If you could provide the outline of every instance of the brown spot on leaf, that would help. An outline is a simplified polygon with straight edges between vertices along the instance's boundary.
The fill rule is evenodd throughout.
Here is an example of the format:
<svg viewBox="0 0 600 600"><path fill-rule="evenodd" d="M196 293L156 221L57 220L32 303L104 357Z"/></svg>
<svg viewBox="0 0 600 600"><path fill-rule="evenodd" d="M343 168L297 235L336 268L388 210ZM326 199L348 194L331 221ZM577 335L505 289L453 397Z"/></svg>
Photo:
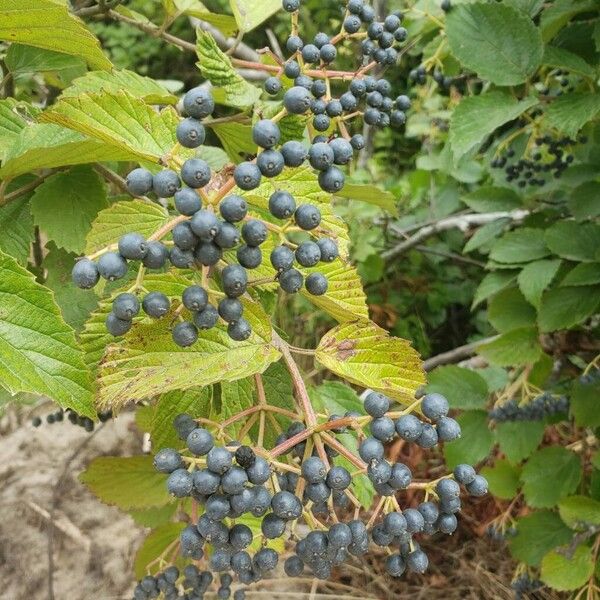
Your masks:
<svg viewBox="0 0 600 600"><path fill-rule="evenodd" d="M341 342L337 345L337 352L336 350L337 357L340 361L344 361L348 360L357 354L355 349L356 341L351 339L348 339Z"/></svg>

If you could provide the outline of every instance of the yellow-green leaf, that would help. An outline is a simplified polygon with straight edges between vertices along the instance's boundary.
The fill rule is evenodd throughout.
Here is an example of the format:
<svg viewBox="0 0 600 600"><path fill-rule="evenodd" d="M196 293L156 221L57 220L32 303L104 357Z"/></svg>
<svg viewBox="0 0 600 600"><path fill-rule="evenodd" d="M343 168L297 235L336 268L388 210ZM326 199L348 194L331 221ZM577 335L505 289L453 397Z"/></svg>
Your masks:
<svg viewBox="0 0 600 600"><path fill-rule="evenodd" d="M40 120L61 125L102 141L127 153L129 158L159 163L161 158L172 150L176 142L175 130L180 118L172 107L168 107L159 113L150 105L124 91L115 93L104 92L96 93L86 93L76 97L64 97L49 109L40 115Z"/></svg>
<svg viewBox="0 0 600 600"><path fill-rule="evenodd" d="M61 406L72 408L81 414L95 418L89 373L83 361L83 353L77 346L73 331L64 321L49 289L37 283L31 273L19 265L14 258L0 252L0 378L3 387L13 394L23 391L45 395L57 401Z"/></svg>
<svg viewBox="0 0 600 600"><path fill-rule="evenodd" d="M249 2L245 0L230 0L230 5L240 29L245 32L250 31L263 22L281 8L281 4L280 0L253 0Z"/></svg>
<svg viewBox="0 0 600 600"><path fill-rule="evenodd" d="M253 334L244 342L233 341L221 326L200 334L198 341L191 348L181 348L172 341L170 329L172 320L169 316L157 322L135 324L130 333L120 342L108 348L100 366L99 390L99 401L104 406L117 409L129 400L136 401L172 390L204 386L220 381L231 381L264 371L269 364L279 359L280 354L271 343L271 327L267 316L259 305L252 302L245 302L244 314L253 327Z"/></svg>
<svg viewBox="0 0 600 600"><path fill-rule="evenodd" d="M47 49L84 58L90 66L100 69L110 69L113 65L103 53L97 39L81 20L74 16L68 11L66 3L60 3L55 0L0 0L0 39L10 42L18 42L23 44Z"/></svg>
<svg viewBox="0 0 600 600"><path fill-rule="evenodd" d="M348 381L366 388L376 390L405 403L411 402L417 389L426 382L421 359L416 351L406 339L390 337L386 331L369 321L362 320L339 325L323 336L316 350L316 358L322 365Z"/></svg>
<svg viewBox="0 0 600 600"><path fill-rule="evenodd" d="M571 556L556 550L550 552L542 559L541 568L541 580L554 589L561 591L566 591L575 590L583 586L592 577L594 570L594 561L591 549L585 545L580 545Z"/></svg>
<svg viewBox="0 0 600 600"><path fill-rule="evenodd" d="M178 541L180 531L186 527L185 523L181 522L166 523L156 528L147 536L136 554L134 565L135 576L140 579L146 575L148 571L156 575L160 569L160 564L156 560L173 542ZM151 562L155 564L150 567Z"/></svg>

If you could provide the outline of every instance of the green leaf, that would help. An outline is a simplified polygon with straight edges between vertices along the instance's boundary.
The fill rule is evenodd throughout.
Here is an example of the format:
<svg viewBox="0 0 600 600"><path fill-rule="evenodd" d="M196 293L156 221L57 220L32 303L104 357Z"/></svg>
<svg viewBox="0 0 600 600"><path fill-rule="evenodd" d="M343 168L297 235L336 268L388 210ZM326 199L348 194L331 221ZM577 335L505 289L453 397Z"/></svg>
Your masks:
<svg viewBox="0 0 600 600"><path fill-rule="evenodd" d="M487 457L493 446L493 434L488 428L487 412L483 411L466 411L458 416L457 419L461 427L462 435L459 439L444 444L444 456L449 469L453 469L457 464L465 463L474 465Z"/></svg>
<svg viewBox="0 0 600 600"><path fill-rule="evenodd" d="M108 206L105 187L102 179L90 166L80 166L51 176L36 189L31 202L31 210L35 223L61 248L76 253L81 253L85 247L85 238L97 213Z"/></svg>
<svg viewBox="0 0 600 600"><path fill-rule="evenodd" d="M597 199L600 195L600 182L590 181L584 183L573 189L567 202L569 209L575 218L579 220L584 220L596 217L600 215L600 204Z"/></svg>
<svg viewBox="0 0 600 600"><path fill-rule="evenodd" d="M486 381L475 371L453 365L438 367L428 374L427 393L436 392L445 395L452 408L468 410L473 409L484 408L488 398L488 387Z"/></svg>
<svg viewBox="0 0 600 600"><path fill-rule="evenodd" d="M196 50L199 60L197 64L204 78L208 79L216 88L214 95L216 101L227 106L242 108L251 106L261 97L261 90L244 80L233 67L228 56L222 52L211 34L198 28Z"/></svg>
<svg viewBox="0 0 600 600"><path fill-rule="evenodd" d="M144 509L132 509L127 512L133 519L137 525L144 527L155 528L170 522L173 518L177 509L177 504L174 502L161 507L155 507Z"/></svg>
<svg viewBox="0 0 600 600"><path fill-rule="evenodd" d="M506 263L511 264L516 263L527 262L545 257L550 253L545 244L544 237L544 230L531 228L522 227L513 231L508 232L493 245L490 255L491 259L500 263Z"/></svg>
<svg viewBox="0 0 600 600"><path fill-rule="evenodd" d="M199 19L213 25L227 36L233 36L238 30L238 24L233 16L226 14L220 14L209 12L207 8L198 0L163 0L163 4L169 2L172 6L169 7L169 14L174 17L181 15L185 15Z"/></svg>
<svg viewBox="0 0 600 600"><path fill-rule="evenodd" d="M517 520L517 535L510 538L508 542L512 556L517 560L526 564L531 567L538 567L544 555L554 548L567 543L571 540L573 533L561 520L557 514L549 510L539 510Z"/></svg>
<svg viewBox="0 0 600 600"><path fill-rule="evenodd" d="M160 84L152 79L127 70L114 70L110 72L102 71L89 72L83 76L73 81L71 85L62 92L61 98L74 97L87 93L106 93L117 94L123 90L133 97L138 98L149 104L176 104L178 100L177 96L173 95Z"/></svg>
<svg viewBox="0 0 600 600"><path fill-rule="evenodd" d="M581 12L595 9L597 6L595 0L556 0L543 11L541 18L541 26L543 39L547 42L553 38L570 20L574 16Z"/></svg>
<svg viewBox="0 0 600 600"><path fill-rule="evenodd" d="M519 196L514 191L509 188L486 186L474 190L460 198L464 203L476 212L483 213L499 211L510 211L522 207L522 202Z"/></svg>
<svg viewBox="0 0 600 600"><path fill-rule="evenodd" d="M240 29L245 32L251 31L271 16L276 12L281 9L281 2L278 0L253 0L251 3L244 0L229 0L230 6Z"/></svg>
<svg viewBox="0 0 600 600"><path fill-rule="evenodd" d="M255 403L255 383L250 377L228 382L223 382L220 384L221 394L220 411L214 414L215 419L221 421L233 416L254 405ZM237 426L238 429L242 426L238 421Z"/></svg>
<svg viewBox="0 0 600 600"><path fill-rule="evenodd" d="M592 576L594 572L594 559L591 548L585 545L579 545L571 558L563 553L556 551L551 551L542 559L540 577L545 584L556 590L563 591L576 590L586 584Z"/></svg>
<svg viewBox="0 0 600 600"><path fill-rule="evenodd" d="M487 479L491 493L495 496L502 499L511 500L517 495L517 491L520 485L519 479L520 469L509 462L501 459L496 461L492 467L482 467L481 474Z"/></svg>
<svg viewBox="0 0 600 600"><path fill-rule="evenodd" d="M201 158L207 162L213 171L221 171L230 162L227 153L222 148L202 145L197 151L195 155L199 158Z"/></svg>
<svg viewBox="0 0 600 600"><path fill-rule="evenodd" d="M69 407L86 416L96 418L90 386L89 373L84 364L82 351L77 347L72 329L66 325L54 300L52 292L35 281L33 275L16 263L15 259L0 252L0 378L4 387L13 394L22 391L47 395L65 408Z"/></svg>
<svg viewBox="0 0 600 600"><path fill-rule="evenodd" d="M574 453L564 448L557 446L550 446L536 451L529 459L523 468L521 478L523 485L523 492L528 504L535 508L550 508L557 505L560 500L574 491L577 487L581 479L582 473L580 458Z"/></svg>
<svg viewBox="0 0 600 600"><path fill-rule="evenodd" d="M148 237L166 223L168 216L167 211L158 204L146 202L139 200L117 202L101 211L93 222L86 241L85 254L91 254L111 244L118 242L119 238L130 231L134 231Z"/></svg>
<svg viewBox="0 0 600 600"><path fill-rule="evenodd" d="M516 277L516 271L507 271L494 271L486 274L480 283L475 293L472 305L473 309L482 302L512 284Z"/></svg>
<svg viewBox="0 0 600 600"><path fill-rule="evenodd" d="M149 456L117 457L113 456L101 456L93 459L85 471L80 474L79 479L104 503L117 506L124 511L133 508L140 509L163 506L171 502L166 486L166 475L157 472L153 466L153 458Z"/></svg>
<svg viewBox="0 0 600 600"><path fill-rule="evenodd" d="M51 241L47 246L48 251L43 262L43 267L47 272L45 285L53 291L55 300L61 310L63 317L68 324L76 330L82 328L91 311L95 309L98 303L98 299L96 295L88 290L82 290L74 285L71 278L71 274L75 261L75 256L57 248Z"/></svg>
<svg viewBox="0 0 600 600"><path fill-rule="evenodd" d="M159 113L151 106L124 91L112 94L104 92L94 94L88 93L75 97L66 97L61 99L49 109L40 115L40 120L61 125L102 141L120 150L130 158L159 163L163 156L172 150L176 142L175 130L180 118L172 107L167 107Z"/></svg>
<svg viewBox="0 0 600 600"><path fill-rule="evenodd" d="M154 451L166 447L180 447L182 443L173 427L173 420L179 414L185 413L195 418L200 417L209 417L212 394L211 386L201 388L193 388L186 390L175 390L161 395L153 408L152 420L150 432Z"/></svg>
<svg viewBox="0 0 600 600"><path fill-rule="evenodd" d="M52 51L19 44L11 44L7 50L5 59L6 65L13 75L45 73L57 87L63 88L71 82L73 78L83 75L87 69L85 61L78 57Z"/></svg>
<svg viewBox="0 0 600 600"><path fill-rule="evenodd" d="M584 384L577 380L573 385L570 400L570 410L575 419L576 424L582 427L594 428L600 426L600 383Z"/></svg>
<svg viewBox="0 0 600 600"><path fill-rule="evenodd" d="M564 498L559 504L559 513L563 521L572 529L586 529L592 526L600 525L600 501L594 499L586 496L577 495Z"/></svg>
<svg viewBox="0 0 600 600"><path fill-rule="evenodd" d="M497 423L495 427L495 436L501 450L509 461L513 463L517 463L529 457L542 441L545 427L543 422L507 422Z"/></svg>
<svg viewBox="0 0 600 600"><path fill-rule="evenodd" d="M565 277L560 284L562 286L569 286L592 285L600 283L600 263L580 263L575 266Z"/></svg>
<svg viewBox="0 0 600 600"><path fill-rule="evenodd" d="M407 340L390 337L387 332L371 322L363 320L339 325L324 335L318 344L315 357L317 361L337 375L352 383L381 392L404 403L410 403L414 398L414 393L425 381L422 362L417 352L412 348Z"/></svg>
<svg viewBox="0 0 600 600"><path fill-rule="evenodd" d="M525 328L516 329L502 334L492 341L479 347L477 352L497 366L505 366L529 364L535 362L541 356L542 350L539 342L537 329L533 327L523 327Z"/></svg>
<svg viewBox="0 0 600 600"><path fill-rule="evenodd" d="M256 146L252 139L252 126L237 122L224 122L212 125L209 120L205 123L212 129L219 139L222 144L225 151L231 160L236 164L245 160L250 155L256 153Z"/></svg>
<svg viewBox="0 0 600 600"><path fill-rule="evenodd" d="M600 259L600 225L593 223L578 223L574 221L559 221L546 230L545 236L545 242L552 252L564 258L571 260L585 262L594 262Z"/></svg>
<svg viewBox="0 0 600 600"><path fill-rule="evenodd" d="M365 474L360 474L352 477L351 489L363 508L368 509L372 504L375 495L375 491L371 482ZM358 443L355 435L348 433L336 435L336 439L356 457L358 454ZM334 464L345 467L351 473L355 471L355 467L344 457L340 455L333 460Z"/></svg>
<svg viewBox="0 0 600 600"><path fill-rule="evenodd" d="M318 412L324 412L329 415L335 414L341 416L350 411L356 411L362 414L364 411L363 403L353 389L344 383L336 381L325 381L320 385L309 389L312 404L314 405Z"/></svg>
<svg viewBox="0 0 600 600"><path fill-rule="evenodd" d="M537 308L540 306L542 295L545 290L550 284L554 278L561 264L561 260L539 260L530 263L525 266L519 274L517 279L519 287L523 295L530 304Z"/></svg>
<svg viewBox="0 0 600 600"><path fill-rule="evenodd" d="M600 286L572 286L555 288L550 290L544 294L538 316L539 327L542 332L546 332L569 328L579 324L590 316L594 314L600 302Z"/></svg>
<svg viewBox="0 0 600 600"><path fill-rule="evenodd" d="M31 192L23 195L0 207L0 251L12 256L21 264L26 266L30 252L30 245L34 237L33 221L30 211ZM9 193L31 182L34 178L30 176L25 176L8 184L6 192Z"/></svg>
<svg viewBox="0 0 600 600"><path fill-rule="evenodd" d="M507 370L500 367L489 365L489 366L477 369L477 374L485 380L488 387L488 391L491 393L503 389L508 384L509 378Z"/></svg>
<svg viewBox="0 0 600 600"><path fill-rule="evenodd" d="M268 403L290 411L295 413L293 386L289 371L282 362L277 362L270 365L262 374L262 381ZM265 428L264 441L267 447L274 447L278 432L274 427L268 426ZM290 424L291 420L287 417L273 413L273 416L282 426L283 431ZM255 434L258 430L256 426L251 432Z"/></svg>
<svg viewBox="0 0 600 600"><path fill-rule="evenodd" d="M134 570L136 578L140 579L146 575L149 570L151 574L156 574L160 571L161 565L156 559L174 542L178 540L181 530L185 528L186 524L182 522L177 522L173 523L166 523L155 529L147 536L136 554L134 565Z"/></svg>
<svg viewBox="0 0 600 600"><path fill-rule="evenodd" d="M11 179L19 175L43 168L50 168L94 162L114 161L127 160L131 155L118 148L93 139L88 138L74 131L50 124L32 124L24 128L16 137L13 143L8 149L4 156L4 160L0 169L0 179Z"/></svg>
<svg viewBox="0 0 600 600"><path fill-rule="evenodd" d="M500 126L519 117L523 112L538 102L533 96L520 101L509 94L501 91L492 91L478 96L470 96L463 99L454 110L450 122L449 138L451 143L455 162L467 153L481 144L489 134L493 133ZM467 5L463 5L455 8L459 10ZM494 9L501 9L503 5L498 5Z"/></svg>
<svg viewBox="0 0 600 600"><path fill-rule="evenodd" d="M95 36L86 28L83 22L69 13L66 4L50 0L0 0L0 39L9 42L16 42L81 57L91 66L100 69L110 69L112 65L108 58L103 54L99 43Z"/></svg>
<svg viewBox="0 0 600 600"><path fill-rule="evenodd" d="M568 70L570 72L576 73L585 77L592 78L596 77L594 68L587 63L583 58L563 48L552 46L546 46L544 52L542 64L554 67Z"/></svg>
<svg viewBox="0 0 600 600"><path fill-rule="evenodd" d="M172 341L169 318L150 323L136 323L129 334L120 342L108 348L100 368L99 382L100 386L99 397L102 405L118 408L129 400L138 401L161 392L209 385L216 382L231 381L264 371L267 366L279 358L280 354L271 344L271 328L268 318L260 306L252 302L244 302L245 316L253 327L253 335L244 342L232 341L222 326L203 333L193 347L183 349Z"/></svg>
<svg viewBox="0 0 600 600"><path fill-rule="evenodd" d="M515 329L535 325L536 311L526 300L520 290L516 287L511 287L496 294L488 304L488 320L495 329L500 332L507 332Z"/></svg>
<svg viewBox="0 0 600 600"><path fill-rule="evenodd" d="M336 192L336 196L343 198L369 203L382 208L393 216L398 216L398 211L394 194L375 185L371 184L360 184L346 183L340 191Z"/></svg>
<svg viewBox="0 0 600 600"><path fill-rule="evenodd" d="M6 99L0 99L0 160L4 160L4 156L10 146L18 136L21 131L26 127L27 123L24 117L20 114L20 107L27 107L27 103L20 103L11 97Z"/></svg>
<svg viewBox="0 0 600 600"><path fill-rule="evenodd" d="M544 0L505 0L505 3L509 4L527 14L533 18L541 10L544 5Z"/></svg>
<svg viewBox="0 0 600 600"><path fill-rule="evenodd" d="M450 48L455 57L467 68L478 73L480 77L498 85L516 85L524 82L539 66L543 53L543 46L540 31L534 25L530 18L515 8L501 4L478 3L456 5L446 16L446 31Z"/></svg>
<svg viewBox="0 0 600 600"><path fill-rule="evenodd" d="M471 252L485 246L498 237L505 229L511 220L508 218L501 218L497 220L486 224L478 228L469 240L468 240L463 249L463 253Z"/></svg>
<svg viewBox="0 0 600 600"><path fill-rule="evenodd" d="M566 135L571 137L575 137L581 128L589 121L595 117L600 110L600 94L586 93L570 93L559 97L553 101L546 110L544 120L546 125L551 128L555 128Z"/></svg>

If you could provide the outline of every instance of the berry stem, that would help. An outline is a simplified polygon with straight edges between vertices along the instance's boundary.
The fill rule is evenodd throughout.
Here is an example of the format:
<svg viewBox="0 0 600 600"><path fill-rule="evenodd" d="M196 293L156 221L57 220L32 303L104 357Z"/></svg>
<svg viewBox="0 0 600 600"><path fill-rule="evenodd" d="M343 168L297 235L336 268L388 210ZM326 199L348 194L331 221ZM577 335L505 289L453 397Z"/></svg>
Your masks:
<svg viewBox="0 0 600 600"><path fill-rule="evenodd" d="M322 432L320 434L325 443L345 457L346 459L363 472L367 470L367 465L358 457L351 452L344 446L328 433Z"/></svg>

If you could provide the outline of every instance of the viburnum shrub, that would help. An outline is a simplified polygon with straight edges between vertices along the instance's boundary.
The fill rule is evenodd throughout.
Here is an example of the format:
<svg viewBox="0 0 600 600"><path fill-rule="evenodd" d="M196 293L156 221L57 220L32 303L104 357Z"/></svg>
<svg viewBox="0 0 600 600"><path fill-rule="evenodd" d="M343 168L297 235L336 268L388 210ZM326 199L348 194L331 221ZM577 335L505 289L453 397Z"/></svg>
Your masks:
<svg viewBox="0 0 600 600"><path fill-rule="evenodd" d="M136 554L134 600L243 596L277 572L315 581L338 577L350 561L376 554L390 579L427 571L426 537L454 534L463 498L493 493L496 500L479 504L492 539L505 540L518 564L512 583L517 599L545 585L590 600L597 597L596 574L600 546L599 370L597 337L600 275L598 73L600 12L596 3L583 0L391 3L381 14L365 0L346 0L321 6L318 0L229 0L230 14L212 12L196 0L124 1L0 0L0 385L12 402L49 397L61 406L44 415L47 424L74 424L92 433L128 406L149 442L143 456L95 458L80 478L100 499L130 513L137 523L152 529ZM437 464L404 464L388 450L393 441L435 458ZM91 31L102 39L112 59L143 69L162 64L158 81L114 66ZM458 347L423 363L408 339L425 353ZM41 410L35 409L30 425L42 427Z"/></svg>

